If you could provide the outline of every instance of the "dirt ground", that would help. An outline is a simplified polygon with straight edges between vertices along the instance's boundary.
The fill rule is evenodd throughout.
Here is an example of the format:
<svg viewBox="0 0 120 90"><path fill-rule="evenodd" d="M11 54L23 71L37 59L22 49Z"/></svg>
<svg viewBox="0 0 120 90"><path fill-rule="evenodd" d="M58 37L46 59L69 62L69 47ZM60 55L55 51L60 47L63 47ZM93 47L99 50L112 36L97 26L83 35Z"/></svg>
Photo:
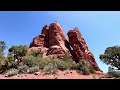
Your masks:
<svg viewBox="0 0 120 90"><path fill-rule="evenodd" d="M65 70L67 71L58 71L57 75L44 75L41 71L37 72L34 74L20 74L10 77L5 77L5 75L0 75L0 79L108 79L110 78L105 78L107 75L103 73L98 72L95 74L86 75L82 75L78 74L75 70L70 70L72 71Z"/></svg>

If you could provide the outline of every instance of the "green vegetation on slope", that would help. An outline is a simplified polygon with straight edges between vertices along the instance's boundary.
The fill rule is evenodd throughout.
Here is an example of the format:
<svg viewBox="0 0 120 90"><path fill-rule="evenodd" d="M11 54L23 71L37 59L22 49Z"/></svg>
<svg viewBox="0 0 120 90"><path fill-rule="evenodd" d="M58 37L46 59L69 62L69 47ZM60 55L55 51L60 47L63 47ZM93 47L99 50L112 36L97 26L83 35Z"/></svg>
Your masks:
<svg viewBox="0 0 120 90"><path fill-rule="evenodd" d="M46 74L57 74L57 71L60 70L76 70L80 73L79 74L89 75L91 73L95 73L94 69L86 62L84 61L86 60L81 60L79 61L81 62L77 63L71 59L70 60L67 53L66 53L63 59L64 60L60 60L54 57L50 57L46 59L42 58L43 54L42 52L34 51L30 52L32 53L27 53L28 48L27 45L20 45L18 46L12 46L12 47L8 49L8 54L6 58L4 55L4 54L1 55L2 58L0 60L0 73L5 73L6 76L12 76L18 74L23 74L30 73L28 74L34 73L40 70L42 71ZM4 52L4 50L6 46L6 44L1 44L4 45L4 49L2 45L0 48L0 53L5 53Z"/></svg>

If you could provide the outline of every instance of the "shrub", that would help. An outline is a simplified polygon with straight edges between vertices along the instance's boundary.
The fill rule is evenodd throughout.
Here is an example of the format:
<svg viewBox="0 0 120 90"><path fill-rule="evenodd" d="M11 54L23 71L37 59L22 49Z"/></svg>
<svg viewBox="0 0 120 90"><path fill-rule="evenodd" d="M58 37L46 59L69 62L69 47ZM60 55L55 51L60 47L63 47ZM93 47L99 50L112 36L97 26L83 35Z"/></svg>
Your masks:
<svg viewBox="0 0 120 90"><path fill-rule="evenodd" d="M74 61L72 61L71 65L72 65L71 69L74 70L78 70L79 66L79 64Z"/></svg>
<svg viewBox="0 0 120 90"><path fill-rule="evenodd" d="M10 68L17 68L15 67L19 64L16 62L15 61L15 60L8 60L7 62L7 66L8 70Z"/></svg>
<svg viewBox="0 0 120 90"><path fill-rule="evenodd" d="M9 70L5 75L5 77L10 77L18 74L18 70L13 68Z"/></svg>
<svg viewBox="0 0 120 90"><path fill-rule="evenodd" d="M77 69L78 68L78 64L70 59L71 60L62 61L64 60L55 59L51 58L53 59L49 60L50 63L56 64L58 69L61 70L65 70L69 69L69 70L73 69Z"/></svg>
<svg viewBox="0 0 120 90"><path fill-rule="evenodd" d="M110 72L108 72L108 76L111 78L119 78L120 76L120 72L114 71Z"/></svg>
<svg viewBox="0 0 120 90"><path fill-rule="evenodd" d="M6 59L2 60L0 62L0 73L3 73L7 68L8 70L8 64Z"/></svg>
<svg viewBox="0 0 120 90"><path fill-rule="evenodd" d="M29 54L35 57L38 57L38 55L41 59L43 57L43 53L39 50L34 50Z"/></svg>
<svg viewBox="0 0 120 90"><path fill-rule="evenodd" d="M35 57L31 55L28 55L24 57L22 62L24 66L25 65L26 65L30 67L39 66L40 69L43 69L48 63L48 61L41 58L39 56Z"/></svg>
<svg viewBox="0 0 120 90"><path fill-rule="evenodd" d="M83 75L89 75L90 74L90 70L88 66L88 63L83 60L80 60L78 64L78 70L82 72Z"/></svg>
<svg viewBox="0 0 120 90"><path fill-rule="evenodd" d="M21 62L23 57L26 55L27 55L28 47L27 45L22 45L16 46L12 45L14 46L10 47L8 51L9 51L8 55L10 52L10 56L11 56L15 57L13 58L16 59L20 62Z"/></svg>
<svg viewBox="0 0 120 90"><path fill-rule="evenodd" d="M54 59L52 60L48 63L56 64L58 69L61 70L65 70L67 67L65 62L64 61L56 60L58 59Z"/></svg>
<svg viewBox="0 0 120 90"><path fill-rule="evenodd" d="M90 73L94 74L95 72L94 68L90 65L88 68L90 72Z"/></svg>
<svg viewBox="0 0 120 90"><path fill-rule="evenodd" d="M70 68L68 63L64 61L57 60L53 60L56 64L58 69L61 70L65 70L69 68Z"/></svg>
<svg viewBox="0 0 120 90"><path fill-rule="evenodd" d="M22 74L26 74L28 69L30 68L26 65L22 65L24 66L19 66L16 68L20 71L17 73Z"/></svg>
<svg viewBox="0 0 120 90"><path fill-rule="evenodd" d="M45 74L57 74L57 67L56 69L57 66L52 63L50 63L46 66L45 66L43 70Z"/></svg>
<svg viewBox="0 0 120 90"><path fill-rule="evenodd" d="M4 41L0 41L0 60L3 60L5 58L4 53L4 51L7 47L5 42Z"/></svg>
<svg viewBox="0 0 120 90"><path fill-rule="evenodd" d="M39 60L37 64L35 65L39 66L39 69L43 69L46 65L48 65L49 62L46 60Z"/></svg>
<svg viewBox="0 0 120 90"><path fill-rule="evenodd" d="M39 66L34 66L36 67L32 67L27 70L27 73L31 74L36 72L39 71Z"/></svg>
<svg viewBox="0 0 120 90"><path fill-rule="evenodd" d="M63 61L69 61L70 60L69 53L70 52L65 52L65 54L63 58Z"/></svg>
<svg viewBox="0 0 120 90"><path fill-rule="evenodd" d="M84 76L85 75L89 75L90 73L89 69L85 67L84 66L81 70Z"/></svg>
<svg viewBox="0 0 120 90"><path fill-rule="evenodd" d="M78 64L72 60L70 59L69 61L65 61L65 62L67 66L66 70L67 69L72 70L78 69Z"/></svg>
<svg viewBox="0 0 120 90"><path fill-rule="evenodd" d="M77 70L77 73L81 75L83 75L83 72L79 70Z"/></svg>
<svg viewBox="0 0 120 90"><path fill-rule="evenodd" d="M111 78L120 78L120 70L117 70L112 67L109 67L108 70L108 76Z"/></svg>
<svg viewBox="0 0 120 90"><path fill-rule="evenodd" d="M23 65L26 65L30 67L34 67L38 62L37 63L38 60L36 59L38 58L31 55L27 55L23 58L22 63L23 61Z"/></svg>
<svg viewBox="0 0 120 90"><path fill-rule="evenodd" d="M113 73L108 73L109 78L115 78L113 77L117 78L120 77L120 75L115 72L111 72Z"/></svg>
<svg viewBox="0 0 120 90"><path fill-rule="evenodd" d="M3 73L4 70L2 65L0 63L0 74Z"/></svg>

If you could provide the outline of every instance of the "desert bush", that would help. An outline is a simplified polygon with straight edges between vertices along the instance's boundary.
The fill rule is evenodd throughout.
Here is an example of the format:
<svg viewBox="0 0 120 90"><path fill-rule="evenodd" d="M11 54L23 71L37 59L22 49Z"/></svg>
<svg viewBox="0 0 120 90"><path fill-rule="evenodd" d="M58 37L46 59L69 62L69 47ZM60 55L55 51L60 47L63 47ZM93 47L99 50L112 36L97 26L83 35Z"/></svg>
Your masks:
<svg viewBox="0 0 120 90"><path fill-rule="evenodd" d="M13 68L17 68L16 67L18 64L19 63L14 60L7 60L7 69Z"/></svg>
<svg viewBox="0 0 120 90"><path fill-rule="evenodd" d="M120 78L120 70L117 70L111 67L109 67L108 70L108 74L109 78Z"/></svg>
<svg viewBox="0 0 120 90"><path fill-rule="evenodd" d="M45 66L43 70L45 74L57 74L58 69L56 67L58 66L56 64L50 63L46 66Z"/></svg>
<svg viewBox="0 0 120 90"><path fill-rule="evenodd" d="M24 65L26 65L30 67L39 66L40 69L42 69L47 65L50 63L52 63L54 66L56 63L57 68L61 70L62 70L71 69L69 70L73 69L77 69L78 68L78 64L75 64L77 63L71 60L67 60L65 61L54 58L49 58L49 60L45 60L41 58L38 57L40 56L35 57L32 55L28 55L24 57L22 61Z"/></svg>
<svg viewBox="0 0 120 90"><path fill-rule="evenodd" d="M52 60L52 62L56 63L58 69L61 70L65 70L69 68L69 64L65 61L61 61L56 59L57 60Z"/></svg>
<svg viewBox="0 0 120 90"><path fill-rule="evenodd" d="M43 69L47 64L48 66L49 61L45 60L41 59L43 60L38 60L38 63L35 65L39 66L39 69Z"/></svg>
<svg viewBox="0 0 120 90"><path fill-rule="evenodd" d="M94 68L90 65L88 68L91 74L94 74L95 72Z"/></svg>
<svg viewBox="0 0 120 90"><path fill-rule="evenodd" d="M71 69L74 70L78 70L79 66L79 64L74 61L72 61L71 65L72 63L72 65Z"/></svg>
<svg viewBox="0 0 120 90"><path fill-rule="evenodd" d="M4 60L1 60L0 63L0 73L2 73L6 70L8 69L8 62L5 58Z"/></svg>
<svg viewBox="0 0 120 90"><path fill-rule="evenodd" d="M83 72L79 70L76 71L76 72L81 75L83 75Z"/></svg>
<svg viewBox="0 0 120 90"><path fill-rule="evenodd" d="M39 71L39 66L34 66L36 67L29 67L31 68L27 69L27 73L31 74L36 72Z"/></svg>
<svg viewBox="0 0 120 90"><path fill-rule="evenodd" d="M120 74L115 71L111 72L108 72L109 79L110 78L119 78L120 76Z"/></svg>
<svg viewBox="0 0 120 90"><path fill-rule="evenodd" d="M78 64L78 70L83 71L81 72L85 75L89 75L91 72L92 74L96 72L95 71L93 67L87 62L84 60L80 60L80 62Z"/></svg>
<svg viewBox="0 0 120 90"><path fill-rule="evenodd" d="M70 60L69 53L67 52L65 52L63 59L63 61L69 61Z"/></svg>
<svg viewBox="0 0 120 90"><path fill-rule="evenodd" d="M22 59L23 65L28 65L26 66L32 67L36 66L36 65L38 62L37 57L35 57L31 55L25 55L27 56L23 57L23 61Z"/></svg>
<svg viewBox="0 0 120 90"><path fill-rule="evenodd" d="M3 73L4 70L2 65L0 63L0 74Z"/></svg>
<svg viewBox="0 0 120 90"><path fill-rule="evenodd" d="M28 46L26 45L22 45L16 46L12 45L14 46L10 47L8 51L10 52L8 53L11 53L14 58L19 60L20 62L22 60L22 56L23 58L26 54L27 55Z"/></svg>
<svg viewBox="0 0 120 90"><path fill-rule="evenodd" d="M88 66L88 63L83 60L80 60L78 64L78 70L82 72L83 75L89 75L90 74L90 70Z"/></svg>
<svg viewBox="0 0 120 90"><path fill-rule="evenodd" d="M38 55L41 59L43 57L43 53L39 50L34 50L29 54L35 57L38 57Z"/></svg>
<svg viewBox="0 0 120 90"><path fill-rule="evenodd" d="M19 66L16 68L20 71L17 73L22 74L26 74L28 69L30 68L26 65L22 65L24 66Z"/></svg>
<svg viewBox="0 0 120 90"><path fill-rule="evenodd" d="M65 70L69 69L69 70L73 69L77 69L78 68L78 64L72 60L71 59L67 60L62 60L56 59L52 59L48 62L55 64L56 63L58 69L61 70Z"/></svg>
<svg viewBox="0 0 120 90"><path fill-rule="evenodd" d="M57 59L51 59L49 62L49 63L56 64L58 69L61 70L65 70L67 68L64 61L61 61Z"/></svg>
<svg viewBox="0 0 120 90"><path fill-rule="evenodd" d="M13 68L11 69L6 73L5 72L5 77L10 77L18 74L18 70Z"/></svg>
<svg viewBox="0 0 120 90"><path fill-rule="evenodd" d="M81 70L84 76L85 75L89 75L90 73L89 69L85 67L84 67L82 68L81 69Z"/></svg>
<svg viewBox="0 0 120 90"><path fill-rule="evenodd" d="M23 65L26 65L30 67L39 66L40 69L43 69L48 63L48 61L41 58L39 56L35 57L32 55L26 55L23 59L22 61Z"/></svg>
<svg viewBox="0 0 120 90"><path fill-rule="evenodd" d="M65 62L67 66L66 70L67 69L72 70L78 69L78 64L72 60L68 60L70 61L65 61Z"/></svg>

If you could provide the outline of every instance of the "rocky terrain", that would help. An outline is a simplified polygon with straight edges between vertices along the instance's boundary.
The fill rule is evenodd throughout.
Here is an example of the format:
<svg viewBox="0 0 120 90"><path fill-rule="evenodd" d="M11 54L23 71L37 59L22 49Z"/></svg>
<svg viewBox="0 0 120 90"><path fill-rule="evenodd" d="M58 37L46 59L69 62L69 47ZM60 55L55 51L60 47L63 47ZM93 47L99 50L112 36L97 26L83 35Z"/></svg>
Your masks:
<svg viewBox="0 0 120 90"><path fill-rule="evenodd" d="M70 70L61 71L59 70L57 74L51 75L44 75L41 71L37 72L34 74L20 74L10 77L5 77L4 75L0 75L0 79L113 79L111 78L107 78L107 74L104 74L100 72L98 72L95 74L86 75L82 75L78 74L75 70L68 71Z"/></svg>
<svg viewBox="0 0 120 90"><path fill-rule="evenodd" d="M71 57L74 61L79 62L79 60L83 59L87 61L90 65L91 64L96 71L100 71L102 72L98 66L95 60L94 55L90 52L86 43L82 35L77 27L73 28L73 29L68 31L67 36L68 34L68 40L67 38L64 31L58 22L53 22L53 23L49 25L45 25L42 30L40 35L36 36L30 44L29 48L29 52L36 49L37 50L41 51L43 53L43 57L46 57L51 55L55 56L60 59L62 59L65 54L67 53L69 56L70 59Z"/></svg>
<svg viewBox="0 0 120 90"><path fill-rule="evenodd" d="M33 56L23 57L26 58L22 60L26 60L27 64L24 64L24 66L22 62L21 67L22 69L19 68L15 69L11 69L11 71L5 75L6 74L1 75L3 74L0 75L0 79L102 79L107 77L107 74L104 74L103 72L98 66L92 53L89 49L79 29L76 27L72 29L67 32L67 37L64 31L58 22L54 22L49 25L45 25L38 36L34 37L31 43L30 42L29 50L27 47L26 51L28 55L36 51L40 54L42 54L42 57ZM51 74L45 74L43 73L50 71L48 70L55 71L55 73L57 68L57 73ZM17 73L19 72L23 72L26 66L27 73ZM30 63L34 64L33 67L29 67L28 63L32 66ZM55 57L55 59L50 59L51 55L53 57L51 58ZM65 56L67 55L67 60L65 60ZM35 73L30 73L29 74L30 70ZM83 63L79 63L83 61L85 62ZM42 69L39 69L39 67L42 67ZM53 63L52 63L49 61L53 61ZM35 67L34 65L39 65ZM11 76L9 78L9 75L13 75ZM38 60L38 59L40 59L39 63ZM37 60L37 64L35 64L36 62ZM92 68L89 67L92 66ZM43 58L43 62L42 60ZM47 62L45 62L46 60ZM73 62L74 60L74 64ZM48 61L49 63L47 63ZM21 66L17 66L19 67ZM55 60L56 59L58 60ZM28 60L30 61L27 61ZM45 72L42 72L43 71Z"/></svg>

